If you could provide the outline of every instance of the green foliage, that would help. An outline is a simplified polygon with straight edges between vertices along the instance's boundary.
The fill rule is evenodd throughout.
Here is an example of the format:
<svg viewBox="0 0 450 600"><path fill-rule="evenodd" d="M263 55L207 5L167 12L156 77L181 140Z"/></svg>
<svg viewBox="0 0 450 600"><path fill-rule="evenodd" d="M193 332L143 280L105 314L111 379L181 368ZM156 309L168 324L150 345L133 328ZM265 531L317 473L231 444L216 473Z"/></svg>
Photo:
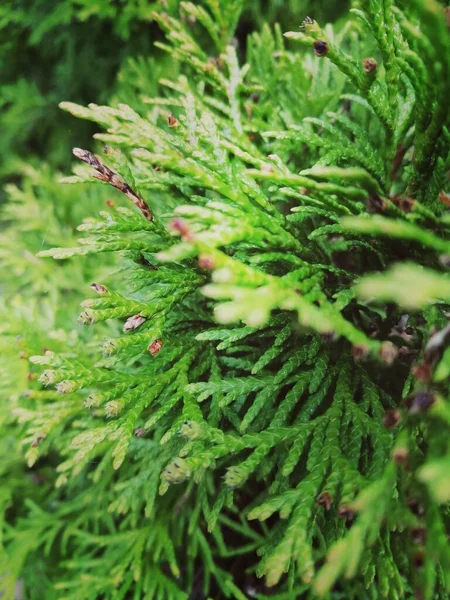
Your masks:
<svg viewBox="0 0 450 600"><path fill-rule="evenodd" d="M62 99L81 103L109 101L113 90L117 91L116 78L118 70L144 62L143 56L155 55L153 42L161 36L154 22L155 12L175 15L179 13L180 0L49 0L22 0L18 2L3 2L0 8L0 78L2 85L0 92L0 122L2 133L0 144L0 176L9 178L20 169L20 158L26 157L28 163L33 155L40 156L57 167L68 166L68 151L74 143L87 143L95 129L86 125L72 129L72 123L56 106ZM292 0L288 3L271 0L260 2L249 1L230 3L231 29L236 25L242 9L244 13L243 27L254 27L254 22L280 20L286 27L294 16L305 14L312 8L315 16L324 15L327 2L321 0L312 7L310 0ZM157 54L157 70L171 69L168 61L163 62L163 55ZM345 8L333 7L332 12L327 11L327 18L337 18ZM190 26L196 18L202 23L203 9L198 7L192 16ZM226 36L228 32L224 28L219 34ZM150 74L149 81L155 81L154 75Z"/></svg>
<svg viewBox="0 0 450 600"><path fill-rule="evenodd" d="M157 45L171 55L178 76L161 80L161 96L148 97L140 78L123 92L122 102L113 106L61 104L73 116L98 124L103 151L73 150L80 162L69 181L81 189L123 197L121 204L83 220L79 245L64 243L61 223L72 225L72 214L49 215L51 234L35 260L44 273L34 275L13 252L2 255L38 297L42 281L62 299L69 285L77 295L88 270L95 273L92 296L83 302L77 328L66 322L58 335L48 323L49 349L42 351L24 337L19 340L30 359L28 391L13 395L3 428L12 432L2 440L4 525L0 539L5 596L10 598L20 577L28 598L318 598L450 598L449 498L450 372L448 188L450 45L443 6L434 0L356 2L344 27L333 29L307 17L300 30L282 35L280 27L265 26L248 36L245 53L231 42L243 2L205 0L203 4L182 2L183 20L164 14L154 15L167 38ZM24 222L39 193L33 186L9 191L15 199L5 218ZM115 273L102 280L103 253L114 253ZM16 448L19 429L27 468ZM46 262L48 256L68 263Z"/></svg>

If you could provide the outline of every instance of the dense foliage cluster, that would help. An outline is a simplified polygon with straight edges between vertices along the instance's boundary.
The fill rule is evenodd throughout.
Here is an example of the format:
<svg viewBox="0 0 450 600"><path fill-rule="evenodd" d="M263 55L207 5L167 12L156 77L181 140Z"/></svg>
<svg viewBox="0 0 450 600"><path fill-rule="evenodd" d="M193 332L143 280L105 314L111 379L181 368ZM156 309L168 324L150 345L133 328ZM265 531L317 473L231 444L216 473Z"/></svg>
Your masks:
<svg viewBox="0 0 450 600"><path fill-rule="evenodd" d="M450 499L450 284L449 141L450 47L448 9L435 0L355 0L344 22L334 28L304 14L302 27L284 34L280 26L265 24L242 40L237 34L244 3L240 0L181 2L180 13L151 13L166 39L156 45L170 56L170 76L145 81L147 63L138 61L112 105L61 103L63 110L98 126L96 150L74 148L79 163L63 189L48 172L30 171L22 188L10 186L4 220L26 228L26 238L17 250L12 227L0 249L1 263L21 278L24 302L13 280L1 313L15 317L5 322L0 473L7 483L0 491L0 583L7 598L14 598L19 581L27 598L90 599L331 598L448 599L450 595L449 503ZM64 306L65 298L81 295L93 280L76 326ZM39 328L26 328L32 314L46 315ZM43 213L41 195L59 198ZM81 214L90 212L77 229L83 236L76 242L73 231Z"/></svg>

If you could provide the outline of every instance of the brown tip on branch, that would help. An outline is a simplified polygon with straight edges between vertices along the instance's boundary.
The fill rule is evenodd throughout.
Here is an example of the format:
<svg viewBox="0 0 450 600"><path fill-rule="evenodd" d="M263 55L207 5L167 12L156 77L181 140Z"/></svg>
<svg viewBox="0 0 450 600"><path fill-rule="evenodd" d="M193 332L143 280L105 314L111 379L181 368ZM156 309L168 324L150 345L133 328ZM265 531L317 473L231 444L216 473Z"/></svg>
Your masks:
<svg viewBox="0 0 450 600"><path fill-rule="evenodd" d="M31 447L34 448L38 447L41 442L47 437L46 435L41 433L37 433L31 443Z"/></svg>
<svg viewBox="0 0 450 600"><path fill-rule="evenodd" d="M433 374L433 365L424 361L412 367L412 373L416 380L423 382L427 382L431 381Z"/></svg>
<svg viewBox="0 0 450 600"><path fill-rule="evenodd" d="M155 341L151 343L148 347L148 351L151 356L154 356L159 353L162 347L162 340L160 339L156 339Z"/></svg>
<svg viewBox="0 0 450 600"><path fill-rule="evenodd" d="M387 204L386 200L381 197L377 194L372 194L368 199L366 203L366 208L369 213L383 213L387 208Z"/></svg>
<svg viewBox="0 0 450 600"><path fill-rule="evenodd" d="M369 353L369 349L366 345L362 344L359 344L352 347L352 355L355 361L357 361L367 357Z"/></svg>
<svg viewBox="0 0 450 600"><path fill-rule="evenodd" d="M379 355L383 361L388 365L392 365L398 355L398 350L396 346L391 342L387 341L382 344L379 351Z"/></svg>
<svg viewBox="0 0 450 600"><path fill-rule="evenodd" d="M167 118L168 125L170 128L174 128L178 126L178 121L175 116L171 113L170 112Z"/></svg>
<svg viewBox="0 0 450 600"><path fill-rule="evenodd" d="M77 158L94 168L93 177L99 180L107 183L125 194L126 197L132 201L141 212L148 221L153 221L153 216L150 209L144 200L116 173L108 167L97 157L92 153L86 150L79 148L74 148L73 153Z"/></svg>
<svg viewBox="0 0 450 600"><path fill-rule="evenodd" d="M327 511L331 510L332 500L331 496L329 492L326 491L321 493L318 497L315 503L319 506L324 506L325 510Z"/></svg>
<svg viewBox="0 0 450 600"><path fill-rule="evenodd" d="M415 200L411 198L397 195L396 195L391 198L391 200L402 212L409 213L413 210L415 204Z"/></svg>
<svg viewBox="0 0 450 600"><path fill-rule="evenodd" d="M145 323L147 319L143 316L139 314L136 314L136 315L129 317L125 323L123 327L123 331L128 332L134 330L138 328L144 323Z"/></svg>
<svg viewBox="0 0 450 600"><path fill-rule="evenodd" d="M209 256L205 255L200 255L198 261L199 267L206 270L212 270L216 267L215 266L213 259Z"/></svg>
<svg viewBox="0 0 450 600"><path fill-rule="evenodd" d="M442 190L439 194L439 198L441 202L445 204L446 206L450 206L450 194L448 194L443 191Z"/></svg>
<svg viewBox="0 0 450 600"><path fill-rule="evenodd" d="M170 224L170 229L175 232L181 235L183 241L192 241L194 237L192 233L185 220L180 218L174 218Z"/></svg>
<svg viewBox="0 0 450 600"><path fill-rule="evenodd" d="M400 447L395 449L392 455L393 461L398 465L404 468L408 468L408 461L409 453L407 448L405 447Z"/></svg>
<svg viewBox="0 0 450 600"><path fill-rule="evenodd" d="M392 429L398 425L401 420L401 412L397 409L392 409L387 411L383 420L383 425L388 429Z"/></svg>
<svg viewBox="0 0 450 600"><path fill-rule="evenodd" d="M374 73L377 69L377 60L371 57L369 58L365 58L362 63L364 72L368 74Z"/></svg>
<svg viewBox="0 0 450 600"><path fill-rule="evenodd" d="M92 283L90 286L91 289L100 294L104 294L108 293L108 292L107 288L103 285L95 283Z"/></svg>
<svg viewBox="0 0 450 600"><path fill-rule="evenodd" d="M74 149L73 147L73 153L75 157L92 166L95 166L97 162L98 163L100 162L95 156L95 155L88 151L80 148L75 147Z"/></svg>
<svg viewBox="0 0 450 600"><path fill-rule="evenodd" d="M409 412L409 414L413 415L422 414L428 411L428 410L434 403L436 399L435 394L431 391L418 391L408 397L406 402Z"/></svg>
<svg viewBox="0 0 450 600"><path fill-rule="evenodd" d="M338 516L343 519L344 519L348 522L352 522L355 518L355 514L353 510L347 505L342 505L338 510Z"/></svg>

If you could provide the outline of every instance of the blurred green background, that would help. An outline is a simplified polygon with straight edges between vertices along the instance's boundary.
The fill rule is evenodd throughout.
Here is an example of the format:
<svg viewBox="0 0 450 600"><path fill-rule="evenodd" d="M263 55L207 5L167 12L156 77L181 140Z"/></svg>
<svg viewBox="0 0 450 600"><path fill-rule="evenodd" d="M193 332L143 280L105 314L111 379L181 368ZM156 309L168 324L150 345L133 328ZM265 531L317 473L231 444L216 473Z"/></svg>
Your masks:
<svg viewBox="0 0 450 600"><path fill-rule="evenodd" d="M149 0L6 0L0 4L0 129L0 176L3 180L17 174L22 160L36 163L45 162L57 167L67 167L71 159L70 149L75 143L80 146L87 143L93 129L87 122L78 122L75 129L71 118L58 109L58 103L67 100L83 104L107 102L127 84L127 68L130 82L134 76L129 71L133 62L157 57L158 62L167 60L153 45L162 35L152 18L154 11L178 12L180 0L153 1ZM321 21L333 21L348 9L346 0L245 0L244 10L237 33L239 40L244 41L247 33L258 28L265 22L272 23L279 22L284 29L299 26L307 14ZM149 72L150 81L145 82L149 88L156 81L154 74Z"/></svg>

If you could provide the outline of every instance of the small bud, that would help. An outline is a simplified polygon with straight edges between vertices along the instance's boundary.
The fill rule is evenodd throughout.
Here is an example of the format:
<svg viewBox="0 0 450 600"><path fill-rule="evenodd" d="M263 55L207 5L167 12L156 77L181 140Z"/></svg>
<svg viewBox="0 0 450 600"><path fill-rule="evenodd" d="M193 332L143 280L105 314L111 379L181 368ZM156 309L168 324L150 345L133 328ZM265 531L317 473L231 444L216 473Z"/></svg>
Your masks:
<svg viewBox="0 0 450 600"><path fill-rule="evenodd" d="M174 128L178 126L178 121L172 113L169 113L169 114L167 118L168 126L172 128Z"/></svg>
<svg viewBox="0 0 450 600"><path fill-rule="evenodd" d="M337 337L336 333L333 331L328 331L330 332L325 332L321 334L320 335L321 339L326 343L331 343L335 341L336 341Z"/></svg>
<svg viewBox="0 0 450 600"><path fill-rule="evenodd" d="M90 286L90 288L100 294L104 294L108 293L108 291L106 287L102 285L96 283L92 283Z"/></svg>
<svg viewBox="0 0 450 600"><path fill-rule="evenodd" d="M141 315L137 314L133 316L128 318L123 327L123 332L128 332L138 328L139 327L144 323L145 323L147 319Z"/></svg>
<svg viewBox="0 0 450 600"><path fill-rule="evenodd" d="M137 437L142 437L146 434L146 430L143 428L136 428L134 431L134 435Z"/></svg>
<svg viewBox="0 0 450 600"><path fill-rule="evenodd" d="M92 408L97 408L101 405L103 401L103 397L98 393L93 392L84 400L84 407L89 410L94 409Z"/></svg>
<svg viewBox="0 0 450 600"><path fill-rule="evenodd" d="M413 367L412 372L413 376L419 381L424 382L429 382L432 378L433 373L432 372L432 365L424 361Z"/></svg>
<svg viewBox="0 0 450 600"><path fill-rule="evenodd" d="M151 356L154 356L159 353L162 347L162 340L160 339L156 339L155 341L151 343L148 347L148 351Z"/></svg>
<svg viewBox="0 0 450 600"><path fill-rule="evenodd" d="M38 447L41 442L47 437L45 434L38 433L34 438L31 443L31 447L34 448Z"/></svg>
<svg viewBox="0 0 450 600"><path fill-rule="evenodd" d="M383 420L383 424L387 429L391 429L397 426L398 424L401 420L401 414L399 410L397 409L393 409L387 411Z"/></svg>
<svg viewBox="0 0 450 600"><path fill-rule="evenodd" d="M107 199L106 202L107 207L112 208L113 208L117 205L116 204L113 199Z"/></svg>
<svg viewBox="0 0 450 600"><path fill-rule="evenodd" d="M199 267L206 270L212 270L216 267L212 258L206 255L200 255L198 261Z"/></svg>
<svg viewBox="0 0 450 600"><path fill-rule="evenodd" d="M349 522L353 521L355 515L354 511L348 506L344 505L340 507L339 508L338 513L339 517L344 519L348 521Z"/></svg>
<svg viewBox="0 0 450 600"><path fill-rule="evenodd" d="M398 355L398 350L392 342L386 341L382 345L379 351L379 354L382 360L388 365L392 365Z"/></svg>
<svg viewBox="0 0 450 600"><path fill-rule="evenodd" d="M319 506L324 506L325 510L327 511L331 510L332 500L331 496L329 492L322 492L318 497L315 503Z"/></svg>
<svg viewBox="0 0 450 600"><path fill-rule="evenodd" d="M202 428L201 424L195 421L189 420L182 425L180 429L180 435L185 438L189 440L194 440L200 437L202 432Z"/></svg>
<svg viewBox="0 0 450 600"><path fill-rule="evenodd" d="M38 379L39 383L40 383L46 386L53 384L56 380L56 371L52 370L44 370Z"/></svg>
<svg viewBox="0 0 450 600"><path fill-rule="evenodd" d="M413 209L415 204L415 200L413 198L398 196L399 195L392 197L392 201L399 209L405 213L410 213Z"/></svg>
<svg viewBox="0 0 450 600"><path fill-rule="evenodd" d="M387 204L385 200L376 194L372 194L369 198L366 205L368 213L381 213L385 211L387 207Z"/></svg>
<svg viewBox="0 0 450 600"><path fill-rule="evenodd" d="M178 458L166 466L162 473L162 477L170 484L178 484L183 482L190 477L190 471L187 464L185 460L181 458Z"/></svg>
<svg viewBox="0 0 450 600"><path fill-rule="evenodd" d="M224 480L226 486L233 489L239 487L245 483L248 478L247 472L239 466L233 466L228 468L225 475Z"/></svg>
<svg viewBox="0 0 450 600"><path fill-rule="evenodd" d="M120 412L122 408L122 404L120 401L116 400L111 400L105 404L104 410L107 418L113 418L119 415Z"/></svg>
<svg viewBox="0 0 450 600"><path fill-rule="evenodd" d="M184 241L191 241L194 237L192 233L185 220L180 218L176 218L171 221L170 225L170 229L175 232L180 234Z"/></svg>
<svg viewBox="0 0 450 600"><path fill-rule="evenodd" d="M377 63L376 59L371 57L372 58L365 58L363 61L363 68L364 72L368 74L373 73L377 70Z"/></svg>
<svg viewBox="0 0 450 600"><path fill-rule="evenodd" d="M399 447L395 449L394 449L392 457L393 457L394 462L398 465L403 467L406 468L408 464L408 459L409 453L407 448L405 447Z"/></svg>
<svg viewBox="0 0 450 600"><path fill-rule="evenodd" d="M28 355L26 351L22 350L21 352L20 350L19 357L20 359L24 359L28 358Z"/></svg>
<svg viewBox="0 0 450 600"><path fill-rule="evenodd" d="M327 55L329 51L329 48L327 42L319 40L318 40L314 42L314 54L318 57L323 57Z"/></svg>
<svg viewBox="0 0 450 600"><path fill-rule="evenodd" d="M362 359L368 356L369 352L369 348L362 344L357 345L353 346L352 351L352 355L355 361L361 360Z"/></svg>
<svg viewBox="0 0 450 600"><path fill-rule="evenodd" d="M441 202L447 206L450 206L450 195L442 191L442 192L439 193L439 198Z"/></svg>
<svg viewBox="0 0 450 600"><path fill-rule="evenodd" d="M416 393L409 396L406 402L409 410L409 414L413 415L425 413L435 402L435 396L433 392L425 391L420 391Z"/></svg>
<svg viewBox="0 0 450 600"><path fill-rule="evenodd" d="M59 394L68 394L73 392L77 387L77 385L75 381L69 380L63 380L56 385L56 389Z"/></svg>
<svg viewBox="0 0 450 600"><path fill-rule="evenodd" d="M80 313L77 320L79 324L86 325L90 325L94 323L95 321L95 312L89 309L87 309Z"/></svg>
<svg viewBox="0 0 450 600"><path fill-rule="evenodd" d="M116 340L111 339L104 341L101 347L102 354L105 356L111 356L115 354L116 353L118 349L118 345Z"/></svg>

